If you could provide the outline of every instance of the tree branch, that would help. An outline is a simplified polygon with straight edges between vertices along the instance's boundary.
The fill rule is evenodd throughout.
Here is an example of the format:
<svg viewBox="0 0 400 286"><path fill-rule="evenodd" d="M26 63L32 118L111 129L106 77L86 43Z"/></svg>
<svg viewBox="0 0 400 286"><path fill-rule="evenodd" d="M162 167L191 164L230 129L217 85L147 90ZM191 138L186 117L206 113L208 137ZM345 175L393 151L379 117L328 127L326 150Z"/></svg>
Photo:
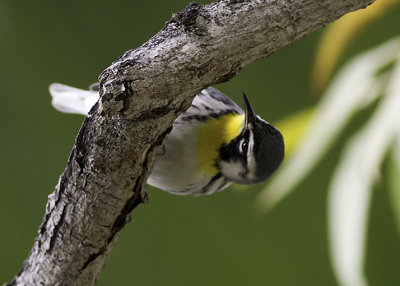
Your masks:
<svg viewBox="0 0 400 286"><path fill-rule="evenodd" d="M160 32L139 48L127 52L102 73L99 79L101 98L85 120L78 135L66 168L48 202L45 215L33 247L22 269L9 285L93 285L122 228L129 219L131 211L138 205L146 201L145 184L155 159L176 117L190 106L191 101L198 92L209 85L226 81L234 76L247 64L257 59L262 58L351 11L365 7L375 0L308 0L304 1L276 0L262 1L222 0L202 7L192 2L182 12L176 13Z"/></svg>

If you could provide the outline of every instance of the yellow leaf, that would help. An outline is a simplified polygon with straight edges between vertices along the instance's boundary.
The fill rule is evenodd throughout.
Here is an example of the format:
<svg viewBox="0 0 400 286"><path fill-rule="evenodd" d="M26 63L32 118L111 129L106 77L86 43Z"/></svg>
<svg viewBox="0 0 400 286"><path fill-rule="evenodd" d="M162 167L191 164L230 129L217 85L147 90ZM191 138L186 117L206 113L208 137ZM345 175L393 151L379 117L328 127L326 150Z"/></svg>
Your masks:
<svg viewBox="0 0 400 286"><path fill-rule="evenodd" d="M381 16L393 5L399 3L399 0L378 0L365 9L350 13L344 16L340 19L329 26L323 35L318 48L316 54L312 77L312 87L315 94L319 94L324 90L340 57L344 50L355 37L369 24Z"/></svg>
<svg viewBox="0 0 400 286"><path fill-rule="evenodd" d="M304 134L305 134L309 124L312 116L314 112L314 108L309 108L304 110L303 110L287 117L276 123L274 125L282 134L284 138L285 144L285 157L289 157L293 152Z"/></svg>

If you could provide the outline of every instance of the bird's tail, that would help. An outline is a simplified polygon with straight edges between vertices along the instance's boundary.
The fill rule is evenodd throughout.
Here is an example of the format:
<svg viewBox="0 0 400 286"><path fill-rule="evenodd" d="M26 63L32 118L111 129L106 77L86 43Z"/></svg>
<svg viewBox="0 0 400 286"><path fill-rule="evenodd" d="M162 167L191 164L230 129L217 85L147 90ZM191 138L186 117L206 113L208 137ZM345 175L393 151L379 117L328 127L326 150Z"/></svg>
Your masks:
<svg viewBox="0 0 400 286"><path fill-rule="evenodd" d="M99 95L98 91L86 90L79 89L58 83L54 83L50 85L49 90L52 97L52 104L54 108L62 112L69 113L73 113L77 114L88 115L89 111L98 100L99 99Z"/></svg>

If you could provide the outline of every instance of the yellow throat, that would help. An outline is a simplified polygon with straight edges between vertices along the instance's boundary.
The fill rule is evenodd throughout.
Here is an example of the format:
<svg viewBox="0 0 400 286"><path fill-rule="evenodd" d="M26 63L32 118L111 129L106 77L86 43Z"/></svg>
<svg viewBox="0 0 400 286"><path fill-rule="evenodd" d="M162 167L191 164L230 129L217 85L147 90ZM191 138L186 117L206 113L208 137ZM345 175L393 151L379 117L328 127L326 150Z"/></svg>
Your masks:
<svg viewBox="0 0 400 286"><path fill-rule="evenodd" d="M215 174L219 171L215 165L218 156L218 149L224 144L229 143L233 139L239 135L244 124L244 115L236 114L227 114L215 119L211 119L199 130L197 152L200 170L208 174Z"/></svg>

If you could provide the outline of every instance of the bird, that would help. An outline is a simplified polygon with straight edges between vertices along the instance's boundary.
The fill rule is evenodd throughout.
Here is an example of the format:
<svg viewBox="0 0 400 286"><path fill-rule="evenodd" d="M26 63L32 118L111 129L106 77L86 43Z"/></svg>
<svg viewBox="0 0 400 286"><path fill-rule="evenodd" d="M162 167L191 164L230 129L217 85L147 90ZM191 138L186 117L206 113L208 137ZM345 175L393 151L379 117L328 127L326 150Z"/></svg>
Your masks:
<svg viewBox="0 0 400 286"><path fill-rule="evenodd" d="M282 134L273 126L255 113L245 93L243 93L244 111L226 95L212 87L208 87L196 95L190 107L178 116L166 141L161 155L157 158L147 183L157 188L176 195L192 195L196 196L213 194L226 188L232 183L247 185L257 184L266 181L280 165L284 158L284 140ZM94 85L88 90L84 90L57 83L52 83L49 88L53 107L61 112L87 115L92 107L99 99L98 86Z"/></svg>

